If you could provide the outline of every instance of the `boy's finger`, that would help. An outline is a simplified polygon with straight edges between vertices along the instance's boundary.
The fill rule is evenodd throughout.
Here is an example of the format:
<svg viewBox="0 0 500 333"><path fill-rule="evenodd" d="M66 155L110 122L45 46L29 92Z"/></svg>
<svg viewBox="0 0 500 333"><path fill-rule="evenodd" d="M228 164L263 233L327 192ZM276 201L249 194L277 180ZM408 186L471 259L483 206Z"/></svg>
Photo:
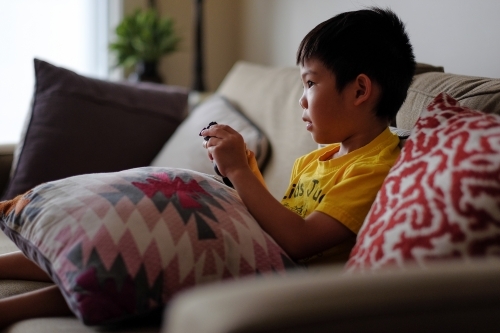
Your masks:
<svg viewBox="0 0 500 333"><path fill-rule="evenodd" d="M224 137L226 133L231 134L238 133L238 132L228 125L220 124L216 124L218 125L214 125L209 128L204 129L200 132L200 136L211 136L220 137L220 138Z"/></svg>

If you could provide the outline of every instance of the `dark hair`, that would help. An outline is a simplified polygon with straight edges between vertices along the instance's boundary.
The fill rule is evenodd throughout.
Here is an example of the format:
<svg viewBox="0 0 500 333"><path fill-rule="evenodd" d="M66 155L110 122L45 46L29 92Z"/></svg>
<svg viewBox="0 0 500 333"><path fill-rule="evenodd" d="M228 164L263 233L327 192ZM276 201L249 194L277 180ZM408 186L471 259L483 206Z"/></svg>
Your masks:
<svg viewBox="0 0 500 333"><path fill-rule="evenodd" d="M342 13L318 25L305 36L300 45L297 52L297 64L303 65L307 59L314 58L320 61L335 74L337 88L340 92L360 74L365 74L378 84L381 88L381 95L375 110L376 116L382 119L393 120L405 99L415 71L415 60L412 47L403 22L389 9L372 8L357 11Z"/></svg>

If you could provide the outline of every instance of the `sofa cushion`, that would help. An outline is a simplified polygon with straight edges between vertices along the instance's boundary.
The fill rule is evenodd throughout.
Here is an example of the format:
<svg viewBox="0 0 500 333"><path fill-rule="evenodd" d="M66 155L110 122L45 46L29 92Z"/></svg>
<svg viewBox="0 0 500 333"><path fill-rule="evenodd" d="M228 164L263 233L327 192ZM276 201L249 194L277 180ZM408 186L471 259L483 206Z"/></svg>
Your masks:
<svg viewBox="0 0 500 333"><path fill-rule="evenodd" d="M72 311L86 324L106 324L143 315L162 308L176 292L199 284L267 273L283 274L286 267L294 267L293 263L276 243L263 231L252 217L234 190L205 174L183 169L144 167L118 172L76 176L43 184L12 200L0 203L0 228L11 238L27 257L39 264L59 287Z"/></svg>
<svg viewBox="0 0 500 333"><path fill-rule="evenodd" d="M197 134L212 121L222 124L229 125L241 134L245 141L247 148L254 152L260 170L263 171L268 161L271 154L271 147L269 141L264 133L251 121L224 97L216 94L195 108L177 129L150 165L161 167L172 167L183 168L201 172L208 174L214 174L213 163L207 158L207 151L202 146L203 139Z"/></svg>
<svg viewBox="0 0 500 333"><path fill-rule="evenodd" d="M15 280L0 280L0 299L13 296L32 291L53 285L52 283L35 281Z"/></svg>
<svg viewBox="0 0 500 333"><path fill-rule="evenodd" d="M418 75L415 76L412 84L409 89L407 97L405 101L397 115L396 122L399 128L411 129L419 117L422 110L426 108L439 93L444 92L456 99L462 106L488 113L500 114L500 79L494 79L432 72Z"/></svg>
<svg viewBox="0 0 500 333"><path fill-rule="evenodd" d="M41 183L79 174L98 172L110 172L148 165L187 114L187 91L183 88L147 83L135 85L109 82L86 77L37 59L34 59L35 68L36 85L31 112L28 116L28 122L22 142L18 145L17 158L14 162L13 176L3 197L9 199Z"/></svg>
<svg viewBox="0 0 500 333"><path fill-rule="evenodd" d="M267 135L273 148L273 152L269 162L263 174L268 188L275 198L280 199L286 189L295 159L316 149L317 145L312 139L301 118L302 110L298 102L302 92L302 85L298 67L276 67L264 66L240 61L230 71L217 91L221 95L225 97L243 113Z"/></svg>
<svg viewBox="0 0 500 333"><path fill-rule="evenodd" d="M416 63L415 72L414 74L417 75L430 72L444 72L444 67L442 66L435 66L430 64L422 63Z"/></svg>
<svg viewBox="0 0 500 333"><path fill-rule="evenodd" d="M389 173L363 225L347 265L348 269L377 269L393 265L400 266L418 264L424 266L430 261L441 259L481 257L500 254L500 116L487 114L460 106L456 100L443 93L439 95L420 117L395 164Z"/></svg>
<svg viewBox="0 0 500 333"><path fill-rule="evenodd" d="M12 252L19 251L19 250L15 244L2 232L0 230L0 255Z"/></svg>

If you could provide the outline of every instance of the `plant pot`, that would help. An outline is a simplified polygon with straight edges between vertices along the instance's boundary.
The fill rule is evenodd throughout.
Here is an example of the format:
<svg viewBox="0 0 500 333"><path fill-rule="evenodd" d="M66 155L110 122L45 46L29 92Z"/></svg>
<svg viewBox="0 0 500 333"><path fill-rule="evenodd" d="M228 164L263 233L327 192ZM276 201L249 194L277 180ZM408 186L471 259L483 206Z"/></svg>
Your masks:
<svg viewBox="0 0 500 333"><path fill-rule="evenodd" d="M158 71L158 61L145 61L137 63L136 68L134 72L129 75L129 80L133 82L146 82L163 83L163 80Z"/></svg>

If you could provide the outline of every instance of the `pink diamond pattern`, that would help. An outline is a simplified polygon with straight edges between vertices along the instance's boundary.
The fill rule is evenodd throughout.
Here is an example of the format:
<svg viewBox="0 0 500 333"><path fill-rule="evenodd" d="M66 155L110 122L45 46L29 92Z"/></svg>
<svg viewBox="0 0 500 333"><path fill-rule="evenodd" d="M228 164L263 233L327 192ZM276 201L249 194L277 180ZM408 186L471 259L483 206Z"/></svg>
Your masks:
<svg viewBox="0 0 500 333"><path fill-rule="evenodd" d="M28 198L35 198L19 214L31 229L23 235L29 240L30 234L41 256L34 256L34 260L45 258L49 263L50 274L62 290L72 310L86 323L99 324L145 313L165 304L175 293L202 283L270 272L283 274L291 262L281 248L258 226L234 191L208 176L187 170L164 168L139 168L120 172L78 176L54 182L49 186L36 187ZM13 215L7 217L6 227L14 224L19 218ZM41 207L54 207L47 216ZM160 249L170 249L167 255Z"/></svg>

